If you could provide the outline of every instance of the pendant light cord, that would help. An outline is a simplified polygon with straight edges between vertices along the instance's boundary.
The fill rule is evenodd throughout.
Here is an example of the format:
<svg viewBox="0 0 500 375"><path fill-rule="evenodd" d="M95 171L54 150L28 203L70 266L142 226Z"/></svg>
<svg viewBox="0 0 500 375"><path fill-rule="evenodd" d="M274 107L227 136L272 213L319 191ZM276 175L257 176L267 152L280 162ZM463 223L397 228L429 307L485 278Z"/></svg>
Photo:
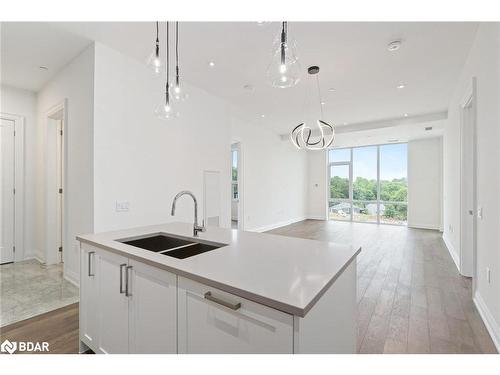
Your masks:
<svg viewBox="0 0 500 375"><path fill-rule="evenodd" d="M176 60L176 86L179 87L179 22L176 22L176 44L175 48Z"/></svg>
<svg viewBox="0 0 500 375"><path fill-rule="evenodd" d="M157 59L159 56L159 23L157 20L156 25L156 55Z"/></svg>
<svg viewBox="0 0 500 375"><path fill-rule="evenodd" d="M316 80L318 95L320 107L321 120L323 120L324 116L323 115L323 103L321 95L320 85L319 82L319 77L317 73L316 75Z"/></svg>
<svg viewBox="0 0 500 375"><path fill-rule="evenodd" d="M169 23L167 20L166 25L166 65L165 63L166 71L166 103L168 106L169 102Z"/></svg>

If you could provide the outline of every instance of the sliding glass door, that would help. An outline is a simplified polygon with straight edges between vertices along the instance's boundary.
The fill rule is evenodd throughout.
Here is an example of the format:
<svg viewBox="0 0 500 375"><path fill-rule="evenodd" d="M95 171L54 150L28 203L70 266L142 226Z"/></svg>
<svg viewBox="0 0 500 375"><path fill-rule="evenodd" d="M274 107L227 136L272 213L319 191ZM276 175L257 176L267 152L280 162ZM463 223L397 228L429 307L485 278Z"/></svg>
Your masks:
<svg viewBox="0 0 500 375"><path fill-rule="evenodd" d="M389 144L382 145L329 150L328 174L329 188L329 195L328 210L330 219L336 220L405 225L407 217L407 144Z"/></svg>

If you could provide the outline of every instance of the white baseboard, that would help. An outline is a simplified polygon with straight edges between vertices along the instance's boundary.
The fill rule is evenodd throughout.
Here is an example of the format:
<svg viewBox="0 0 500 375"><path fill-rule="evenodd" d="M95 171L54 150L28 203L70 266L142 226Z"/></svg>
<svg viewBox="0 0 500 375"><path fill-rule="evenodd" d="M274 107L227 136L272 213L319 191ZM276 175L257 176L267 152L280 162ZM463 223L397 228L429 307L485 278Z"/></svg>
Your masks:
<svg viewBox="0 0 500 375"><path fill-rule="evenodd" d="M249 229L249 231L258 232L265 232L274 229L289 225L298 222L305 220L306 220L306 217L298 217L300 218L296 218L284 221L269 225L255 228L253 229Z"/></svg>
<svg viewBox="0 0 500 375"><path fill-rule="evenodd" d="M482 298L480 294L476 291L474 295L473 300L486 327L498 352L500 352L500 327L496 321Z"/></svg>
<svg viewBox="0 0 500 375"><path fill-rule="evenodd" d="M449 252L449 253L453 260L459 272L460 272L460 264L459 257L458 253L456 253L454 248L451 244L451 243L447 237L446 234L443 234L442 238Z"/></svg>
<svg viewBox="0 0 500 375"><path fill-rule="evenodd" d="M326 216L314 215L309 215L305 218L311 220L318 220L325 221L327 220Z"/></svg>
<svg viewBox="0 0 500 375"><path fill-rule="evenodd" d="M439 225L435 226L435 225L422 224L416 223L412 223L408 222L408 227L418 229L436 230L440 230L440 229Z"/></svg>
<svg viewBox="0 0 500 375"><path fill-rule="evenodd" d="M79 287L79 276L74 273L70 271L65 270L64 273L64 279L65 279L69 282L77 287Z"/></svg>

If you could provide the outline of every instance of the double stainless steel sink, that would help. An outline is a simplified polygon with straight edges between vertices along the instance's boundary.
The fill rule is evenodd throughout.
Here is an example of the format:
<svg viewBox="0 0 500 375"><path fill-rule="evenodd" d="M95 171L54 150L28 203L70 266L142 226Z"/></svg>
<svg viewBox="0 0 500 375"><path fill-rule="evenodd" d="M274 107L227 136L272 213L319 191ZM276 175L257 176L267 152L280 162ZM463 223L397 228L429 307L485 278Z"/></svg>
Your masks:
<svg viewBox="0 0 500 375"><path fill-rule="evenodd" d="M190 257L210 251L228 245L219 243L204 241L193 241L193 239L173 236L159 233L160 234L156 234L138 238L117 240L119 242L164 255L180 259L184 259Z"/></svg>

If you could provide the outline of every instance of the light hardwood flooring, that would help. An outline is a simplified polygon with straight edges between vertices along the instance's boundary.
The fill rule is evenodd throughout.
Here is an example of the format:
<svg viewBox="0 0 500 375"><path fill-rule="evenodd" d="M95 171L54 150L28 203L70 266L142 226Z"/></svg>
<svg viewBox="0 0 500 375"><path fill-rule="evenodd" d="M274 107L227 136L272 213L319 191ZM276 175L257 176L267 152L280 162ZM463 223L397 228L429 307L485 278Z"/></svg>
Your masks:
<svg viewBox="0 0 500 375"><path fill-rule="evenodd" d="M353 242L363 247L358 259L358 353L497 353L471 298L471 280L459 275L455 266L443 243L440 232L411 229L395 226L308 220L270 231L274 234L336 242ZM74 304L21 322L0 328L0 340L9 339L15 341L49 341L51 353L78 353L78 304Z"/></svg>
<svg viewBox="0 0 500 375"><path fill-rule="evenodd" d="M7 340L14 341L49 342L49 352L37 352L28 354L59 354L78 353L79 347L79 338L78 329L79 325L78 318L78 302L64 307L48 312L26 320L20 321L10 325L0 328L0 342Z"/></svg>
<svg viewBox="0 0 500 375"><path fill-rule="evenodd" d="M357 244L363 248L357 260L358 282L358 353L497 353L494 345L472 300L471 279L460 275L447 250L438 231L412 229L401 226L307 220L267 232L275 234L334 242Z"/></svg>

